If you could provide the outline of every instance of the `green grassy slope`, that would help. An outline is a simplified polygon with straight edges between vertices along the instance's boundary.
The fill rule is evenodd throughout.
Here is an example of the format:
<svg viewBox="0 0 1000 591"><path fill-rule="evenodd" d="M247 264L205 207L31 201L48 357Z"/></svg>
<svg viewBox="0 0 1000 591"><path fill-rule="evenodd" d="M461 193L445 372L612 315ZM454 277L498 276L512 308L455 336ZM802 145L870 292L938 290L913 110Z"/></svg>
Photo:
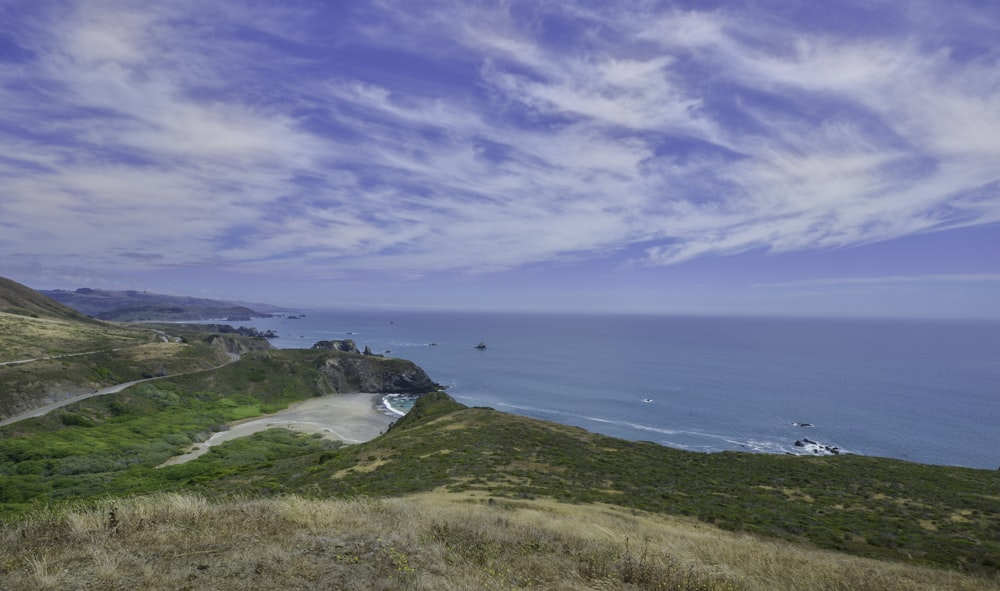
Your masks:
<svg viewBox="0 0 1000 591"><path fill-rule="evenodd" d="M283 408L288 403L321 394L393 382L400 375L417 384L422 379L412 363L329 351L260 349L266 342L231 335L181 334L184 342L175 342L147 329L78 320L9 282L0 285L0 303L19 313L0 312L0 360L117 347L121 350L0 367L0 403L34 387L117 383L166 366L168 378L139 385L120 393L81 401L43 417L0 428L0 522L51 502L58 507L117 496L168 491L196 491L209 497L295 495L347 498L395 496L432 491L489 496L527 504L545 498L570 503L606 503L626 509L695 518L712 526L865 556L977 572L1000 582L1000 472L924 465L862 456L798 457L735 453L701 454L602 436L575 428L458 404L442 392L426 396L385 435L365 444L349 446L277 429L228 443L187 464L157 468L164 460L234 421ZM226 350L244 353L241 361L203 373L176 375L184 369L210 367L226 359Z"/></svg>
<svg viewBox="0 0 1000 591"><path fill-rule="evenodd" d="M480 491L512 498L548 497L568 502L599 502L661 513L692 516L723 528L800 541L860 555L930 563L957 568L997 572L1000 566L1000 472L933 466L863 456L807 457L730 453L702 454L601 436L583 430L479 408L463 408L442 394L422 399L414 413L374 442L333 450L316 450L300 457L269 462L230 475L229 490L255 486L292 492L313 491L328 495L396 495L443 488L452 491ZM243 441L244 455L251 443Z"/></svg>
<svg viewBox="0 0 1000 591"><path fill-rule="evenodd" d="M862 456L800 457L732 453L702 454L606 437L579 429L478 408L464 408L443 394L428 395L384 436L365 444L341 447L318 438L276 429L215 447L203 457L183 465L153 468L189 443L205 438L222 423L279 408L289 401L318 391L314 374L274 354L269 361L242 362L209 374L146 385L118 395L89 400L60 414L0 432L0 508L17 511L30 507L33 499L84 499L96 496L170 490L197 490L209 495L266 495L293 493L324 497L393 496L435 490L475 492L514 499L550 498L571 503L606 503L639 510L693 517L725 529L755 533L866 556L924 563L984 573L1000 574L1000 474L992 471L932 466Z"/></svg>
<svg viewBox="0 0 1000 591"><path fill-rule="evenodd" d="M332 363L345 360L370 366L374 375L387 368L402 374L417 367L408 361L329 351L293 350L249 352L238 361L218 369L138 384L121 392L83 400L43 416L0 428L0 513L24 511L37 501L71 501L111 494L127 494L183 488L189 484L210 483L221 476L282 457L296 457L337 447L336 442L299 437L284 431L269 432L253 440L257 445L247 455L240 452L245 441L211 456L220 460L216 465L181 466L156 470L157 466L186 447L226 428L226 423L284 409L289 403L324 394L358 391L352 379L329 380L324 372Z"/></svg>

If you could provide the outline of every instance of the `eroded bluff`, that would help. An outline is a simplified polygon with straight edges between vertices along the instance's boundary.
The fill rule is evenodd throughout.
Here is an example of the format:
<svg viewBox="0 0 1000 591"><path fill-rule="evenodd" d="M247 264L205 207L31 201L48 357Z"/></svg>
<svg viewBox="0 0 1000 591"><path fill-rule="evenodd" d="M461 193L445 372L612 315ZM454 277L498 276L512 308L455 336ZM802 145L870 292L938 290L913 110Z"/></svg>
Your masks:
<svg viewBox="0 0 1000 591"><path fill-rule="evenodd" d="M329 356L319 367L319 379L331 390L337 392L402 393L409 394L422 394L438 390L442 387L432 381L423 369L408 360L342 353Z"/></svg>

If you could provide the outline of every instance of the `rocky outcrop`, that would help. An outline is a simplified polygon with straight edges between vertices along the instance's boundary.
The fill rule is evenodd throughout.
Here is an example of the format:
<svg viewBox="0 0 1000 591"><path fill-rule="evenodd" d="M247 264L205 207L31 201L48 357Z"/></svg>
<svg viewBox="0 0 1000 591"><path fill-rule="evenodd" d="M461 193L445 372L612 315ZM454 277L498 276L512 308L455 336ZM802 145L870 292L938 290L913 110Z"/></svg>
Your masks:
<svg viewBox="0 0 1000 591"><path fill-rule="evenodd" d="M311 347L312 349L327 350L331 350L352 353L358 353L360 352L355 342L349 338L344 340L326 340L317 342Z"/></svg>
<svg viewBox="0 0 1000 591"><path fill-rule="evenodd" d="M271 348L270 344L263 338L243 337L234 333L226 333L224 334L216 334L206 337L205 340L211 346L222 349L228 353L238 355L243 355L251 351L260 350L267 350Z"/></svg>
<svg viewBox="0 0 1000 591"><path fill-rule="evenodd" d="M440 386L432 381L423 369L408 360L359 355L348 353L333 354L322 362L318 368L319 378L323 383L324 389L341 393L356 392L422 394L438 390Z"/></svg>
<svg viewBox="0 0 1000 591"><path fill-rule="evenodd" d="M273 330L260 331L254 327L239 326L238 328L225 324L179 323L172 323L172 328L188 331L201 332L207 332L225 334L235 334L248 337L266 339L272 339L278 336Z"/></svg>
<svg viewBox="0 0 1000 591"><path fill-rule="evenodd" d="M822 444L808 438L803 438L794 442L794 446L802 449L815 455L839 455L842 453L840 448L837 446Z"/></svg>

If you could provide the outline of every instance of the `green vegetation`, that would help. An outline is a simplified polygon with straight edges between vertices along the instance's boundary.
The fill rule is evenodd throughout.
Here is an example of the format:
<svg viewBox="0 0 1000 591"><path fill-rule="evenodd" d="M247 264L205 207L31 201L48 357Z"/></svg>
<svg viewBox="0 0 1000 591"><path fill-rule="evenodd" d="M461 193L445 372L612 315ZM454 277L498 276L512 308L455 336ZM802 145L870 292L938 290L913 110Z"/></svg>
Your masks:
<svg viewBox="0 0 1000 591"><path fill-rule="evenodd" d="M72 395L85 394L104 387L161 375L174 375L216 367L229 361L224 348L218 347L202 340L187 344L168 342L149 342L148 334L142 334L145 340L120 348L99 350L92 353L33 361L29 363L0 366L0 419L37 407L47 398L64 399Z"/></svg>
<svg viewBox="0 0 1000 591"><path fill-rule="evenodd" d="M0 310L0 330L4 336L0 343L0 363L51 356L67 355L112 349L153 342L158 339L157 335L148 330L132 327L68 319L24 316L17 314L6 313Z"/></svg>
<svg viewBox="0 0 1000 591"><path fill-rule="evenodd" d="M66 406L45 416L12 424L0 429L0 506L9 510L23 509L36 499L77 499L100 495L143 492L183 486L186 481L174 472L158 471L154 468L193 443L207 439L211 433L225 428L226 423L280 410L290 402L333 392L316 379L316 371L306 371L301 362L304 352L272 352L249 354L240 361L211 372L197 373L139 384L119 393L91 398ZM234 451L247 446L284 449L276 445L275 435L267 434L239 442L212 456L221 460L218 464L207 462L211 474L228 473ZM310 441L305 447L299 439L288 435L297 452L330 450L330 442ZM244 458L268 457L275 450L256 450ZM309 356L316 362L337 354L311 352Z"/></svg>
<svg viewBox="0 0 1000 591"><path fill-rule="evenodd" d="M288 356L271 353L208 374L145 385L114 396L89 400L70 411L32 421L31 432L0 441L0 494L7 510L25 511L39 498L73 499L168 490L198 490L207 495L251 494L268 496L293 493L325 497L391 496L436 490L482 494L511 499L549 498L570 503L605 503L630 509L693 517L724 529L774 537L865 556L940 565L962 570L997 573L1000 554L1000 516L997 511L999 476L991 471L930 466L862 456L796 457L736 453L700 454L602 436L578 429L477 408L466 409L442 393L423 397L414 411L383 436L365 444L339 447L319 438L276 429L220 446L191 463L154 469L167 458L231 420L274 410L302 393L315 394L316 381L290 360L317 354L291 351Z"/></svg>
<svg viewBox="0 0 1000 591"><path fill-rule="evenodd" d="M339 361L373 368L370 374L415 368L410 362L329 351L293 350L248 352L241 360L212 371L194 373L138 384L119 393L84 399L44 416L0 427L0 511L22 512L41 499L57 501L177 489L257 469L262 462L327 453L339 446L330 441L274 431L243 439L213 450L197 463L160 469L155 468L193 443L206 440L212 433L225 429L228 423L281 410L292 402L341 391L357 391L349 378L333 383L319 371ZM258 481L255 486L263 491L280 488L280 484Z"/></svg>
<svg viewBox="0 0 1000 591"><path fill-rule="evenodd" d="M782 538L860 555L928 563L969 570L996 572L1000 567L1000 475L991 471L932 466L862 456L798 457L737 453L697 454L646 443L619 440L568 427L478 408L464 409L442 394L421 399L413 413L383 436L369 443L251 466L212 485L218 489L234 491L256 487L346 497L357 495L398 495L431 490L474 491L501 497L527 499L545 497L572 503L606 503L644 511L690 516L725 529Z"/></svg>
<svg viewBox="0 0 1000 591"><path fill-rule="evenodd" d="M252 579L255 588L337 588L376 589L672 589L681 590L834 589L883 590L1000 589L1000 472L924 465L862 456L797 457L733 453L701 454L602 436L579 429L459 404L442 392L426 395L381 438L350 446L277 428L217 446L189 464L158 466L232 422L279 410L294 402L322 394L430 384L428 377L410 362L331 351L266 349L266 342L239 336L175 331L176 340L146 328L120 327L45 316L46 305L37 305L37 317L0 313L23 349L35 333L41 353L52 354L49 336L83 334L74 343L124 343L119 349L0 367L0 404L10 405L52 389L126 381L166 369L167 377L64 406L44 416L0 427L0 578L8 588L119 588L141 580L141 588L235 588ZM228 359L226 352L241 352L241 360L201 372ZM362 499L406 496L406 502Z"/></svg>

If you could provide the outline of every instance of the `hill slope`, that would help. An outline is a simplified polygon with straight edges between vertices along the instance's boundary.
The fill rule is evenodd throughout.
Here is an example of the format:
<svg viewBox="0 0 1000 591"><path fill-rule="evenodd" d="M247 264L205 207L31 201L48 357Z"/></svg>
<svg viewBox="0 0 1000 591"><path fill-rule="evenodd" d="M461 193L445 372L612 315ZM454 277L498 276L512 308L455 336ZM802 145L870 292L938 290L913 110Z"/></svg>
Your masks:
<svg viewBox="0 0 1000 591"><path fill-rule="evenodd" d="M278 428L221 445L187 464L157 467L232 422L276 410L296 401L333 392L423 390L436 386L412 362L326 350L270 350L263 339L188 331L180 327L128 327L69 317L17 284L6 288L4 301L30 315L0 312L0 353L35 348L46 356L68 349L70 356L0 366L0 404L20 395L125 381L160 366L168 376L117 393L82 400L45 416L0 427L0 581L14 589L116 587L144 581L143 588L245 588L286 588L289 580L303 588L414 589L480 588L741 590L745 589L1000 590L1000 472L925 465L861 456L795 457L733 453L702 454L603 436L572 427L461 405L440 391L425 396L382 437L351 446ZM227 359L226 352L243 353L240 362L181 376L185 368L209 368ZM372 497L401 497L404 501L366 501ZM129 500L148 492L161 496Z"/></svg>
<svg viewBox="0 0 1000 591"><path fill-rule="evenodd" d="M0 277L0 415L2 419L114 385L155 375L173 374L217 366L228 361L226 346L239 338L233 335L220 335L216 341L208 341L195 337L185 343L151 327L116 324L92 319L14 281ZM252 339L245 339L249 347L267 347L266 342L257 343Z"/></svg>
<svg viewBox="0 0 1000 591"><path fill-rule="evenodd" d="M996 582L967 574L865 559L774 540L720 531L689 519L667 517L602 505L573 505L542 500L513 501L458 494L428 494L381 500L362 498L338 501L286 496L270 499L238 499L213 502L191 494L164 494L147 498L110 500L62 512L39 511L24 521L0 526L0 586L11 591L46 589L191 589L281 591L289 589L348 589L356 591L445 591L530 589L564 591L666 591L996 591Z"/></svg>
<svg viewBox="0 0 1000 591"><path fill-rule="evenodd" d="M284 490L344 494L395 495L442 489L457 492L474 492L516 499L551 498L568 502L606 503L634 509L694 517L722 528L782 538L862 555L1000 573L1000 499L1000 472L925 465L865 456L799 457L728 452L705 454L606 437L580 429L479 408L466 408L442 394L421 397L413 411L382 437L361 445L272 462L214 484L234 491L244 487L281 485Z"/></svg>
<svg viewBox="0 0 1000 591"><path fill-rule="evenodd" d="M248 320L253 317L265 317L278 308L254 304L255 309L239 303L192 297L176 296L129 290L120 291L81 288L74 291L59 290L41 291L42 294L85 314L105 320L128 321L162 320L169 321L198 320L230 318L237 320Z"/></svg>
<svg viewBox="0 0 1000 591"><path fill-rule="evenodd" d="M78 311L62 304L28 287L7 278L0 277L0 312L10 314L39 318L46 318L76 321L94 324L94 321Z"/></svg>

